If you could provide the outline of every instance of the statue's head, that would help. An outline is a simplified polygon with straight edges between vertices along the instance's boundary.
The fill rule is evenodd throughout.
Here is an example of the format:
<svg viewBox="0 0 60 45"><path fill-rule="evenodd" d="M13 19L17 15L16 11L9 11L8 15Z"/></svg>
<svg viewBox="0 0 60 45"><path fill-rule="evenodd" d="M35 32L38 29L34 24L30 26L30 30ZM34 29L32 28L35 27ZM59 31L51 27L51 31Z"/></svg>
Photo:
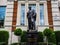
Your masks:
<svg viewBox="0 0 60 45"><path fill-rule="evenodd" d="M31 9L31 7L27 7L29 8L30 11Z"/></svg>

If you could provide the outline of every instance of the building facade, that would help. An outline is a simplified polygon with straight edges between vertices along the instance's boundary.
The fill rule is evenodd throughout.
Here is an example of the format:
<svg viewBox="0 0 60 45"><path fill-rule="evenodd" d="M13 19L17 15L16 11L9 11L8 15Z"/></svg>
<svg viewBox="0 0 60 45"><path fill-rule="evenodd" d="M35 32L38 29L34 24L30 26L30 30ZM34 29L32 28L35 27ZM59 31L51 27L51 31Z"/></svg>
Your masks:
<svg viewBox="0 0 60 45"><path fill-rule="evenodd" d="M27 32L28 26L27 16L26 16L28 11L28 7L31 6L33 10L34 9L35 10L37 14L36 23L36 28L38 31L42 31L46 28L50 28L54 30L54 31L59 30L60 30L60 15L59 11L60 13L60 8L59 3L60 5L59 0L0 0L0 30L5 30L9 31L10 36L9 41L9 43L17 42L17 38L13 33L13 31L17 28L21 28L22 30L26 30Z"/></svg>

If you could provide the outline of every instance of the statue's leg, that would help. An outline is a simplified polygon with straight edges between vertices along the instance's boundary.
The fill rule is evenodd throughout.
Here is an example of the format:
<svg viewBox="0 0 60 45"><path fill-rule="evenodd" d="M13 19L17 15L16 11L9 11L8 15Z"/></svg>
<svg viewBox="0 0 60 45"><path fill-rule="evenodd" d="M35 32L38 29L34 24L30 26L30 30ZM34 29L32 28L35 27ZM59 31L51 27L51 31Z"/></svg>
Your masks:
<svg viewBox="0 0 60 45"><path fill-rule="evenodd" d="M31 25L31 20L30 23L30 30L32 28Z"/></svg>
<svg viewBox="0 0 60 45"><path fill-rule="evenodd" d="M30 29L32 29L32 22L30 20Z"/></svg>
<svg viewBox="0 0 60 45"><path fill-rule="evenodd" d="M30 18L28 22L29 22L28 26L29 24L29 31L32 27L31 26L31 21Z"/></svg>
<svg viewBox="0 0 60 45"><path fill-rule="evenodd" d="M33 22L31 23L32 27L32 31L33 29Z"/></svg>
<svg viewBox="0 0 60 45"><path fill-rule="evenodd" d="M29 29L29 21L28 23L28 31Z"/></svg>
<svg viewBox="0 0 60 45"><path fill-rule="evenodd" d="M28 20L28 29L30 29L30 20Z"/></svg>
<svg viewBox="0 0 60 45"><path fill-rule="evenodd" d="M35 24L35 20L33 23L33 29L35 30L36 29Z"/></svg>

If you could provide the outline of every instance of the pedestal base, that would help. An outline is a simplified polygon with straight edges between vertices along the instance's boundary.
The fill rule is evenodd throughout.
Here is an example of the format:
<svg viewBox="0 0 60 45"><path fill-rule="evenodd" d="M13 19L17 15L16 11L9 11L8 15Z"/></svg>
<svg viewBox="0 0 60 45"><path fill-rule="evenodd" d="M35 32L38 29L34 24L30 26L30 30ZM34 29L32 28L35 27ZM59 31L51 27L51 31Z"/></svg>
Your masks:
<svg viewBox="0 0 60 45"><path fill-rule="evenodd" d="M27 33L27 45L37 45L37 44L38 32L35 30L28 30Z"/></svg>

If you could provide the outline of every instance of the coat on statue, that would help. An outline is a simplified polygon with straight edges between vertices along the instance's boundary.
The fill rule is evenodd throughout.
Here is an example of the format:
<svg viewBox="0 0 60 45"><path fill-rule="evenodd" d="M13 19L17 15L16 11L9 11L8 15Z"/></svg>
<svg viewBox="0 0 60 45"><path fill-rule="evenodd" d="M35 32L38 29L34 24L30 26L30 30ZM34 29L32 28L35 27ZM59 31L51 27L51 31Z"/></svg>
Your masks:
<svg viewBox="0 0 60 45"><path fill-rule="evenodd" d="M35 10L30 10L27 12L28 24L29 31L30 29L35 30L36 27L35 26L36 17L36 13Z"/></svg>

